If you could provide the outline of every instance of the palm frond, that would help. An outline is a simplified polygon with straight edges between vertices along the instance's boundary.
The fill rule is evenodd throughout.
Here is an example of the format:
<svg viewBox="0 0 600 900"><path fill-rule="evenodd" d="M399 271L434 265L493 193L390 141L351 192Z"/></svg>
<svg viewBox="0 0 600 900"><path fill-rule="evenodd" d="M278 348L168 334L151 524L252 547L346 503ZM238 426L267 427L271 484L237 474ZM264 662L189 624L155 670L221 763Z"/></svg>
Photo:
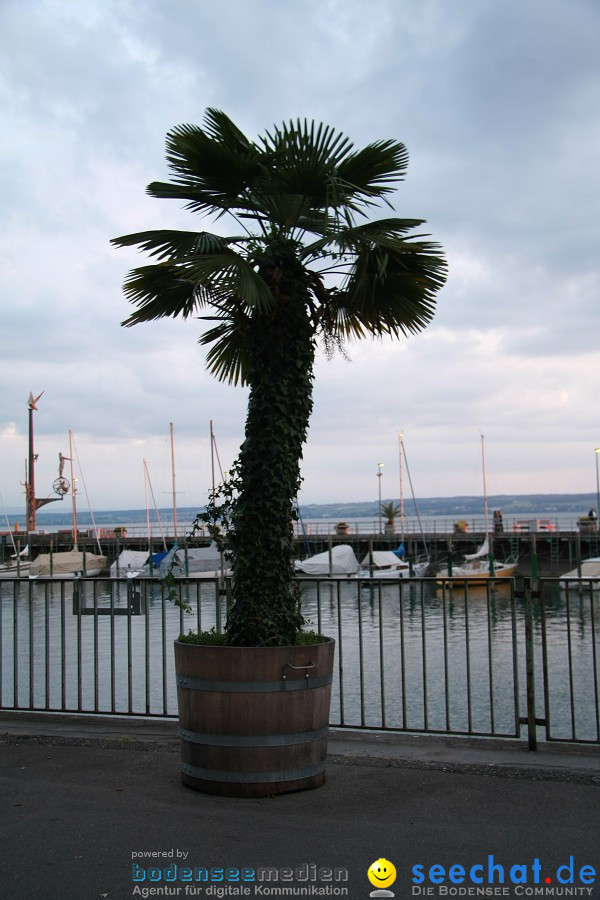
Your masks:
<svg viewBox="0 0 600 900"><path fill-rule="evenodd" d="M392 248L401 246L401 238L420 225L424 224L424 220L416 219L409 219L387 218L336 229L331 227L322 231L323 236L318 240L304 246L301 252L301 257L306 261L320 257L326 253L337 254L353 254L366 245L377 245Z"/></svg>
<svg viewBox="0 0 600 900"><path fill-rule="evenodd" d="M307 171L325 167L330 169L338 164L352 149L352 143L343 133L335 131L332 127L306 120L302 121L298 119L295 123L291 121L273 129L273 134L267 131L261 141L263 147L266 152L273 155L276 167L303 169Z"/></svg>
<svg viewBox="0 0 600 900"><path fill-rule="evenodd" d="M152 230L132 234L112 239L111 243L116 247L135 246L160 260L178 258L219 251L227 247L228 243L237 240L236 238L224 238L218 235L207 232L193 232L173 230Z"/></svg>
<svg viewBox="0 0 600 900"><path fill-rule="evenodd" d="M245 258L231 251L214 254L207 253L134 269L128 275L124 285L124 292L128 300L139 307L123 324L128 326L144 321L180 316L187 318L200 308L208 304L217 305L232 296L237 298L249 308L262 312L270 310L274 304L274 298L267 284L260 277Z"/></svg>
<svg viewBox="0 0 600 900"><path fill-rule="evenodd" d="M208 108L201 127L184 124L172 129L167 136L167 160L173 176L169 182L154 182L146 189L152 197L178 199L193 211L218 217L230 213L242 222L246 236L225 238L207 231L150 230L113 239L114 246L137 246L157 263L132 270L124 285L125 295L137 308L124 325L171 316L187 317L209 305L217 310L216 322L200 340L209 348L206 363L217 378L237 383L245 380L249 348L244 344L251 316L270 312L277 301L269 283L255 270L261 246L267 251L284 241L305 267L318 259L320 272L305 271L315 292L310 311L314 326L330 349L343 346L345 338L389 335L397 337L422 330L434 316L436 295L446 279L446 264L439 246L414 233L424 220L391 217L366 221L371 206L384 202L406 172L409 157L404 144L393 140L377 141L357 151L349 138L329 126L305 120L288 121L252 141L220 110ZM340 287L326 288L324 271L344 276Z"/></svg>
<svg viewBox="0 0 600 900"><path fill-rule="evenodd" d="M257 197L278 194L302 197L306 201L300 211L305 217L310 213L310 219L316 219L318 213L326 217L329 209L336 209L344 204L347 198L335 192L336 170L340 162L352 150L352 144L346 136L325 125L299 121L283 125L266 134L262 140L265 152L269 160L262 177L257 178L253 187Z"/></svg>
<svg viewBox="0 0 600 900"><path fill-rule="evenodd" d="M208 290L217 302L231 296L239 298L250 308L262 313L273 308L274 298L268 286L244 257L232 251L215 254L207 253L195 256L181 262L179 267L187 279Z"/></svg>
<svg viewBox="0 0 600 900"><path fill-rule="evenodd" d="M446 281L447 266L436 243L406 241L401 249L364 248L357 256L352 270L341 290L331 293L329 316L347 337L360 338L366 335L398 337L420 332L434 317L436 294Z"/></svg>
<svg viewBox="0 0 600 900"><path fill-rule="evenodd" d="M246 152L250 154L256 149L253 144L224 112L213 107L208 107L205 113L204 120L204 130L207 136L213 140L231 148L237 148L238 152L242 153Z"/></svg>
<svg viewBox="0 0 600 900"><path fill-rule="evenodd" d="M158 197L175 197L188 200L195 210L210 212L234 208L241 203L250 183L260 170L261 152L242 133L224 113L212 109L207 112L204 128L186 124L175 127L167 135L167 162L174 175L173 184L154 182L147 188L150 195Z"/></svg>
<svg viewBox="0 0 600 900"><path fill-rule="evenodd" d="M363 198L380 197L394 190L396 184L404 178L408 164L408 151L403 143L390 140L372 143L356 153L351 154L341 161L337 169L337 176L342 183L346 185L346 193L351 192L351 196Z"/></svg>
<svg viewBox="0 0 600 900"><path fill-rule="evenodd" d="M185 319L191 316L206 300L198 290L198 286L188 279L184 278L178 268L165 263L135 268L128 274L123 288L126 298L139 308L121 324L128 327L141 322L145 322L167 317L175 317L180 316Z"/></svg>
<svg viewBox="0 0 600 900"><path fill-rule="evenodd" d="M262 212L261 219L269 223L271 227L274 225L289 229L296 227L298 222L305 219L310 215L312 210L310 200L301 194L296 194L275 189L275 186L270 184L266 189L255 196L259 200Z"/></svg>
<svg viewBox="0 0 600 900"><path fill-rule="evenodd" d="M232 300L227 310L220 315L211 319L218 319L218 324L206 331L199 339L199 343L204 346L212 345L206 354L206 364L208 371L221 381L227 382L235 385L247 383L247 375L249 370L250 360L248 349L248 340L249 316L241 305Z"/></svg>

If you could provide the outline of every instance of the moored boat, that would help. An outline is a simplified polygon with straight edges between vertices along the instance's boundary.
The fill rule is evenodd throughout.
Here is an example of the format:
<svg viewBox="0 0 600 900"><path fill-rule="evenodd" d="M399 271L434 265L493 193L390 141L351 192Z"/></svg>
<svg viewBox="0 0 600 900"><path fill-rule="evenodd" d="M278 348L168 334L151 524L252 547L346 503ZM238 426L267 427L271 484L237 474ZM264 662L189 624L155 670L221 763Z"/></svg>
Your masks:
<svg viewBox="0 0 600 900"><path fill-rule="evenodd" d="M437 579L447 585L460 585L465 582L482 584L491 579L515 576L518 565L518 558L512 556L502 561L496 561L490 553L490 541L488 535L476 553L465 555L465 560L463 564L451 567L451 574L447 569L438 571Z"/></svg>
<svg viewBox="0 0 600 900"><path fill-rule="evenodd" d="M595 557L582 561L579 566L567 572L560 576L561 589L568 590L581 589L585 591L593 590L594 591L600 590L600 557Z"/></svg>
<svg viewBox="0 0 600 900"><path fill-rule="evenodd" d="M64 578L82 576L87 576L91 577L101 575L107 570L108 564L107 557L74 549L70 551L63 551L38 555L30 565L28 574L30 578L41 577L53 577Z"/></svg>
<svg viewBox="0 0 600 900"><path fill-rule="evenodd" d="M374 550L369 552L363 559L361 563L360 577L387 578L399 578L422 577L429 565L429 560L421 561L414 563L400 557L393 551Z"/></svg>
<svg viewBox="0 0 600 900"><path fill-rule="evenodd" d="M485 437L481 434L481 439L485 525L485 540L475 553L465 555L463 564L456 566L449 566L444 570L439 570L437 574L438 581L447 585L461 585L466 582L484 584L490 579L515 576L519 561L517 556L510 556L502 561L495 559L492 551L488 523L488 507L485 454Z"/></svg>
<svg viewBox="0 0 600 900"><path fill-rule="evenodd" d="M300 575L322 576L333 575L351 576L356 574L360 568L352 547L346 544L339 544L324 552L312 556L305 560L295 562L296 573Z"/></svg>

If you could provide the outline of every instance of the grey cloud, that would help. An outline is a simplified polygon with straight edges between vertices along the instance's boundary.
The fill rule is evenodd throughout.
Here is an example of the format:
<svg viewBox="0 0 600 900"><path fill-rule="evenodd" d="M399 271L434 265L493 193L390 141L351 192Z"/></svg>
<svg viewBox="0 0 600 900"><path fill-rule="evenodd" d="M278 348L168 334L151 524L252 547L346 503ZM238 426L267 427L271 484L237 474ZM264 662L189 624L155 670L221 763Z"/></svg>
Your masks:
<svg viewBox="0 0 600 900"><path fill-rule="evenodd" d="M164 141L167 129L182 122L199 121L207 105L221 106L252 135L281 119L299 115L322 119L347 132L357 144L391 136L406 142L411 158L408 176L392 200L399 214L427 218L427 231L447 248L451 274L428 333L395 347L349 347L355 363L319 363L315 409L306 456L306 500L372 498L377 490L371 467L385 451L387 472L394 466L396 428L412 429L414 474L425 492L462 493L482 427L507 461L502 477L526 489L521 473L532 471L537 441L546 443L557 430L570 436L543 456L547 489L582 490L589 474L571 460L586 459L585 442L600 443L593 433L594 405L600 384L597 361L599 185L597 180L600 11L591 0L518 2L422 0L418 5L372 0L367 17L363 4L339 0L307 0L300 16L297 5L267 0L231 0L219 6L180 0L108 0L101 2L5 0L0 6L0 105L2 186L0 286L3 320L1 431L12 421L23 427L28 389L47 388L45 413L38 418L41 436L70 427L102 442L111 460L119 451L108 443L159 435L172 419L185 447L201 424L213 417L228 449L241 439L246 392L219 385L205 372L200 322L161 323L124 330L119 324L129 311L121 289L125 272L143 258L109 248L110 237L148 227L193 227L194 219L174 204L150 200L143 192L148 181L165 176ZM23 455L15 450L9 476L18 487ZM447 447L443 472L430 445Z"/></svg>

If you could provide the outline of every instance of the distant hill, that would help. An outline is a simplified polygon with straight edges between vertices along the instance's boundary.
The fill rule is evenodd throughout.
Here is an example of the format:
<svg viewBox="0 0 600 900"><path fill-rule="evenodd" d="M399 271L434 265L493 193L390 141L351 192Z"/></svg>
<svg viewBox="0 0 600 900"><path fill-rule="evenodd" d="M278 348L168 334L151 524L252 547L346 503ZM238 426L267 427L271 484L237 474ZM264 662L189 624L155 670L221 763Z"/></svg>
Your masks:
<svg viewBox="0 0 600 900"><path fill-rule="evenodd" d="M505 515L550 514L567 513L586 514L589 509L597 505L596 493L576 494L495 495L488 498L489 510L501 509ZM302 504L299 510L305 520L369 518L379 515L378 501L319 504ZM465 516L481 514L483 507L482 496L458 496L452 497L417 499L418 513L424 516ZM146 509L129 510L101 510L94 513L95 522L100 527L108 525L146 523ZM38 512L37 519L38 528L62 526L69 527L72 522L70 508L51 512ZM178 518L183 522L190 522L199 510L194 507L178 508ZM90 513L78 510L78 525L92 525ZM11 526L16 522L24 529L24 513L8 515ZM409 516L415 514L415 507L412 500L404 500L405 514ZM159 510L160 518L168 521L172 515L171 507ZM151 510L150 521L158 521L155 512ZM384 500L395 499L398 503L398 498L384 498Z"/></svg>
<svg viewBox="0 0 600 900"><path fill-rule="evenodd" d="M580 494L493 495L488 498L489 510L500 509L507 515L547 514L570 513L585 514L592 507L597 507L597 494ZM439 498L417 498L418 513L425 516L452 516L481 514L483 509L483 500L481 496L458 496ZM302 517L307 519L326 518L354 518L373 517L378 515L378 502L374 502L301 505ZM412 500L404 500L405 515L415 515L415 505ZM385 500L392 499L399 503L398 498L382 498Z"/></svg>

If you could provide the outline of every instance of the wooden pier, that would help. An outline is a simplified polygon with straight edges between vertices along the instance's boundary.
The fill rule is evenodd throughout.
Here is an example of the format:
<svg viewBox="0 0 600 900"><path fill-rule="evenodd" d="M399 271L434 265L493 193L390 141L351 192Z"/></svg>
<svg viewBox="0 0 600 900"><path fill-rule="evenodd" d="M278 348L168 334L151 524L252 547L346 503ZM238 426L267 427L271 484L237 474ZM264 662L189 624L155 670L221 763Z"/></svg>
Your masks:
<svg viewBox="0 0 600 900"><path fill-rule="evenodd" d="M559 575L575 567L580 560L600 555L600 532L560 531L528 533L507 531L491 535L494 557L501 560L511 555L519 558L518 575L530 576L535 565L540 575ZM305 558L342 543L351 545L360 562L370 550L396 550L401 542L400 534L363 533L359 534L304 534L296 538L297 558ZM455 564L468 553L473 553L484 542L485 534L481 532L463 533L437 532L425 535L427 552L433 566L439 568L450 556ZM31 559L41 553L73 549L73 535L70 530L49 533L0 533L0 562L7 561L14 552L13 542L21 549L29 544ZM148 550L148 537L103 533L97 541L92 530L78 531L77 545L79 549L98 553L98 542L102 552L111 563L123 549ZM410 534L403 539L406 556L415 560L424 554L424 540L420 535ZM206 546L211 542L207 535L193 538L178 536L179 546L197 547ZM152 553L164 550L163 539L156 536L151 543ZM165 534L166 547L171 547L175 540L174 536Z"/></svg>

